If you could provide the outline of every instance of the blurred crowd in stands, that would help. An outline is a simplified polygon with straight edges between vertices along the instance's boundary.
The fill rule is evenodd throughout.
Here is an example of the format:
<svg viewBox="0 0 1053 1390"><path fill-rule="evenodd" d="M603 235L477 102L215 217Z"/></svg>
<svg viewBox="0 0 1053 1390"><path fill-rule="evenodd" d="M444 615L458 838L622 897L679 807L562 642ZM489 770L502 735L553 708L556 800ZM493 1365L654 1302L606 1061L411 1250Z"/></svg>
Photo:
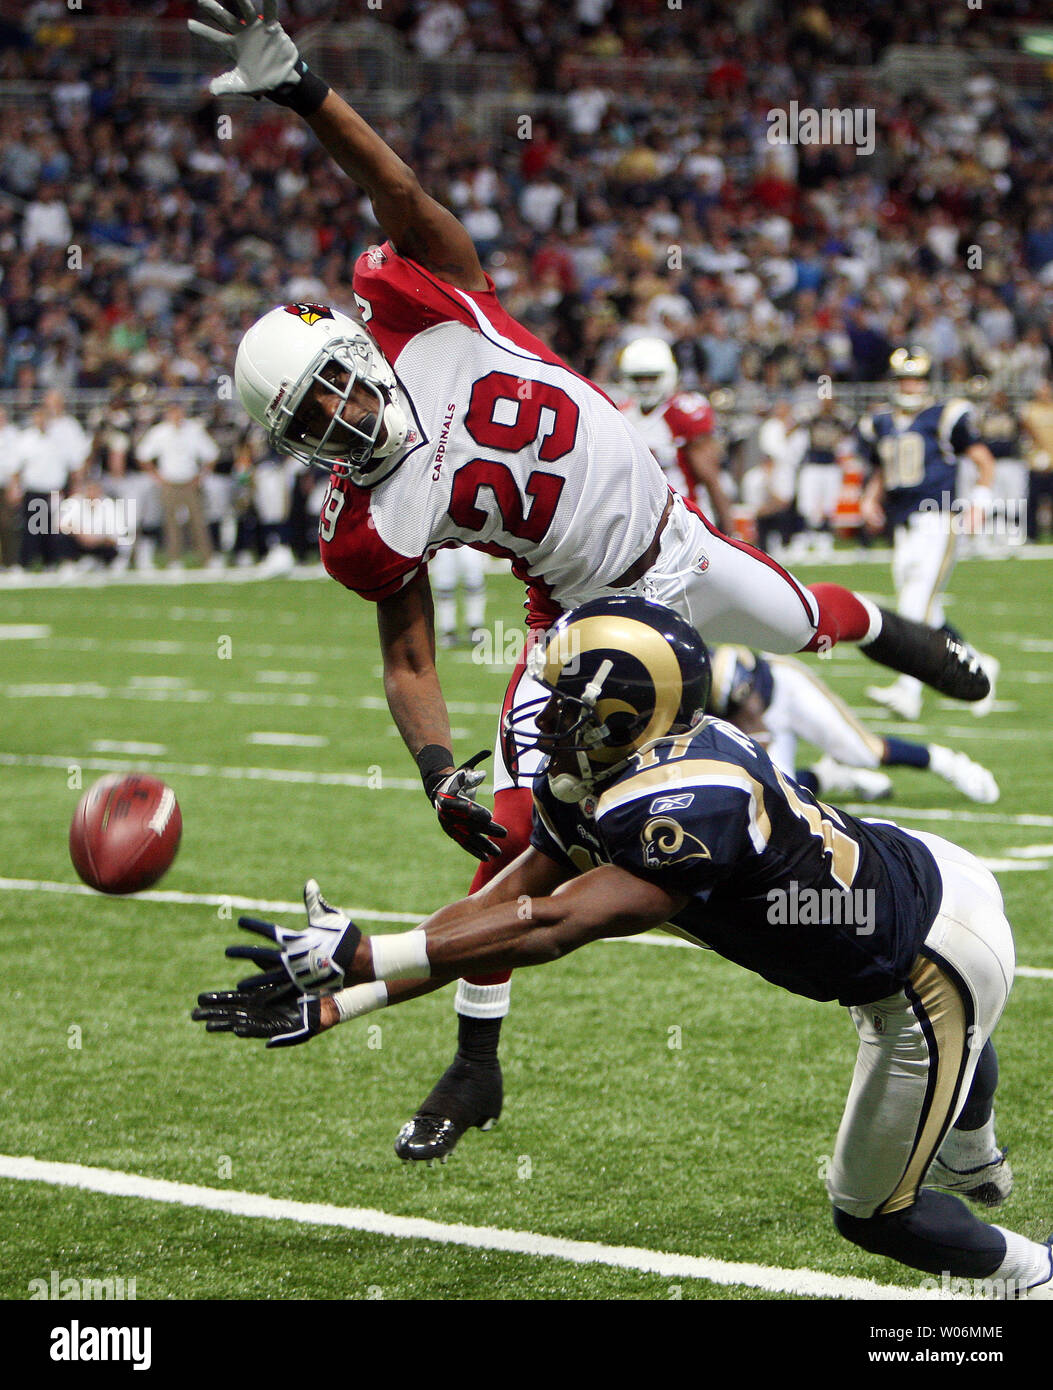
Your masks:
<svg viewBox="0 0 1053 1390"><path fill-rule="evenodd" d="M383 0L379 7L293 0L281 9L291 28L337 17L383 23L419 57L526 53L542 103L505 115L485 138L435 91L377 125L434 194L464 219L509 311L591 378L614 383L620 350L636 336L660 337L673 348L683 387L710 394L739 505L744 471L763 462L762 428L773 419L814 415L820 377L847 401L883 380L891 348L908 341L930 352L939 386L1013 418L1015 458L1037 473L1050 467L1023 416L1046 392L1053 339L1053 181L1048 178L1053 92L1019 94L984 70L984 49L1011 42L1016 23L1041 19L1041 5L986 0L983 7L872 3L849 8L746 0L566 0ZM40 97L5 101L0 139L0 399L7 404L0 461L0 563L61 563L26 539L26 498L41 480L23 461L41 452L37 435L74 416L84 438L55 462L113 491L141 489L158 539L177 513L201 557L265 553L276 536L294 554L310 554L318 487L270 456L232 400L231 369L240 333L272 303L308 299L351 306L354 259L379 236L367 200L338 172L301 122L266 104L218 105L201 85L185 108L163 99L163 84L77 45L78 15L59 0L0 8L0 80L37 87ZM930 84L897 92L864 71L897 42L956 44L964 75L956 91ZM141 441L177 398L209 441L195 465L203 509L147 455ZM871 113L873 153L851 143L772 143L773 114L803 108ZM91 14L182 20L194 4L98 2ZM641 59L638 75L616 87L579 71L586 57ZM705 68L697 100L664 76L685 61Z"/></svg>

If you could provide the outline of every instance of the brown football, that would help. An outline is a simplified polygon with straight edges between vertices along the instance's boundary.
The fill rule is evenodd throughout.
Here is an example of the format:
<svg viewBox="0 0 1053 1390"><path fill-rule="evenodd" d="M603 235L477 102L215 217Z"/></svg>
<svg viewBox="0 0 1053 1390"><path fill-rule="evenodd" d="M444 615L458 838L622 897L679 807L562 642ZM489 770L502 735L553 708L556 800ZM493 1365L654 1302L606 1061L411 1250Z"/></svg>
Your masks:
<svg viewBox="0 0 1053 1390"><path fill-rule="evenodd" d="M104 894L131 894L155 884L171 866L179 847L183 819L173 791L163 781L146 774L111 774L99 780L85 793L78 805L70 827L69 844L72 863L83 881Z"/></svg>

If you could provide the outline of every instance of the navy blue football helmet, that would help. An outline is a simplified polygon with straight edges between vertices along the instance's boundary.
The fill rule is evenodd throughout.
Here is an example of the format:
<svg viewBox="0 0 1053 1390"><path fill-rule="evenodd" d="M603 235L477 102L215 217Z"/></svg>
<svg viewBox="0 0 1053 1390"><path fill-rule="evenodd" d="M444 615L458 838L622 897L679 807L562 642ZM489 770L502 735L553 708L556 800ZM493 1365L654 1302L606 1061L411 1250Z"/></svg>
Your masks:
<svg viewBox="0 0 1053 1390"><path fill-rule="evenodd" d="M745 702L751 693L756 693L760 698L762 709L768 709L773 693L773 677L770 665L763 657L745 647L723 644L710 653L712 676L706 712L723 719L731 718Z"/></svg>
<svg viewBox="0 0 1053 1390"><path fill-rule="evenodd" d="M592 793L596 787L616 774L639 749L654 740L690 729L704 716L710 681L708 650L698 632L668 607L633 595L592 600L564 615L527 653L527 672L550 693L506 713L502 726L503 750L508 767L517 778L519 759L530 750L573 755L578 774L550 773L547 762L537 775L548 773L550 787L559 799L576 803ZM534 726L541 715L541 732Z"/></svg>

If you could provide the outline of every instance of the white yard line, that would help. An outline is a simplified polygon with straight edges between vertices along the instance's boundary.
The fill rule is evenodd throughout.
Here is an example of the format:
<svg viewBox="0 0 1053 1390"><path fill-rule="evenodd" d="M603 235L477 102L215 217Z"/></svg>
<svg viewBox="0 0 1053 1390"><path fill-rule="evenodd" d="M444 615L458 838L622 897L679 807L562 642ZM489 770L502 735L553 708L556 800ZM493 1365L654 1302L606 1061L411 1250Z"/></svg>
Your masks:
<svg viewBox="0 0 1053 1390"><path fill-rule="evenodd" d="M880 820L887 819L912 821L956 821L972 823L1016 826L1053 827L1053 815L1022 813L1018 814L972 811L956 808L914 808L883 803L854 803L846 802L841 808L861 818Z"/></svg>
<svg viewBox="0 0 1053 1390"><path fill-rule="evenodd" d="M154 889L140 892L125 901L193 906L207 906L249 912L273 914L304 914L303 902L283 900L262 900L236 895L191 893L183 891ZM20 892L99 897L97 892L84 884L0 877L0 892ZM433 911L413 913L384 911L361 907L347 907L343 909L349 917L364 922L378 922L415 925L423 921ZM663 932L652 932L630 937L603 938L604 943L677 948L696 950L702 949L685 939ZM1017 965L1016 974L1026 978L1053 979L1053 969Z"/></svg>
<svg viewBox="0 0 1053 1390"><path fill-rule="evenodd" d="M671 1279L697 1279L721 1285L739 1285L792 1296L878 1301L904 1300L933 1301L940 1291L881 1284L860 1278L832 1275L808 1269L791 1269L548 1236L527 1231L441 1222L417 1217L406 1217L374 1209L311 1203L234 1190L222 1190L71 1163L47 1162L28 1157L0 1155L0 1177L223 1213L228 1215L358 1231L391 1238L425 1240L439 1244L562 1260L581 1265L596 1265L655 1274Z"/></svg>
<svg viewBox="0 0 1053 1390"><path fill-rule="evenodd" d="M323 748L328 746L329 740L327 736L314 734L303 734L274 731L257 731L247 734L244 740L251 745L302 748Z"/></svg>

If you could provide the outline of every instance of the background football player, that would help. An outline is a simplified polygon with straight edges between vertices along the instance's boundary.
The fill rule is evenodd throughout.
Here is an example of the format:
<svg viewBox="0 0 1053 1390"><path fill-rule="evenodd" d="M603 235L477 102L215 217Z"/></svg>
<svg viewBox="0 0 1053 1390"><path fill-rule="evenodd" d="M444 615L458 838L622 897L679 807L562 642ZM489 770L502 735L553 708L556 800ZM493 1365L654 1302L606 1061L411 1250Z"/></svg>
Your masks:
<svg viewBox="0 0 1053 1390"><path fill-rule="evenodd" d="M706 650L696 631L668 610L631 596L591 602L564 616L531 655L531 669L545 704L532 721L512 714L503 725L518 754L540 747L549 755L536 780L532 841L525 853L482 892L438 911L412 932L369 938L335 910L329 925L296 932L246 918L241 924L275 944L227 948L261 968L235 990L201 994L193 1015L213 1031L269 1038L269 1046L304 1042L389 985L392 1003L469 970L504 969L552 961L589 942L666 926L800 996L847 1006L860 1038L856 1067L826 1181L837 1230L855 1245L925 1272L988 1280L1008 1296L1053 1297L1053 1247L979 1220L954 1192L986 1207L1000 1204L1011 1192L1012 1175L995 1138L993 1104L998 1068L991 1037L1008 997L1015 965L1012 935L995 877L973 856L941 838L855 818L815 800L776 768L762 748L725 722L703 717L709 677Z"/></svg>
<svg viewBox="0 0 1053 1390"><path fill-rule="evenodd" d="M736 640L774 651L821 650L840 640L855 641L875 661L910 672L958 699L981 699L989 687L974 653L946 634L904 619L835 584L804 587L767 557L724 536L669 485L645 442L604 393L578 375L506 313L463 225L423 190L413 172L343 99L308 68L276 19L276 0L237 0L238 19L214 0L199 0L216 27L190 21L193 31L217 44L236 66L210 83L214 95L265 95L303 116L336 163L366 191L386 241L359 256L352 279L359 320L320 304L290 304L271 309L247 331L238 349L234 380L248 413L266 428L273 448L332 472L320 522L320 550L329 574L376 605L387 701L445 831L483 862L472 883L479 889L529 842L532 800L498 751L494 816L475 801L480 754L458 768L438 673L428 559L442 545L469 545L506 559L528 586L528 624L544 631L565 611L596 595L637 591L671 604L712 641ZM447 1154L467 1127L487 1125L501 1110L502 1088L496 1046L509 995L508 973L463 982L458 990L459 1044L454 1061L397 1139L397 1152L407 1159ZM504 709L533 708L540 691L521 660L512 674Z"/></svg>
<svg viewBox="0 0 1053 1390"><path fill-rule="evenodd" d="M977 482L969 499L978 516L991 504L996 460L977 432L970 402L959 397L938 403L930 385L931 360L924 348L897 348L889 362L896 383L892 406L862 419L857 432L865 459L873 470L863 489L860 506L864 522L872 531L891 527L893 542L893 573L898 613L938 627L945 623L943 594L954 567L963 523L951 510L959 498L959 462L966 457L975 465ZM890 687L867 687L866 695L906 721L917 721L922 711L922 683L908 675L901 675ZM999 665L992 656L982 658L992 684L988 697L974 705L974 714L990 712Z"/></svg>
<svg viewBox="0 0 1053 1390"><path fill-rule="evenodd" d="M974 801L987 804L996 803L1001 793L991 771L961 753L942 746L877 735L866 728L813 670L793 658L762 655L737 646L723 644L712 652L712 678L709 712L728 721L763 745L776 766L810 791L825 796L855 796L863 800L878 800L892 793L892 782L877 768L899 766L930 770ZM813 767L797 767L797 744L802 738L822 749L824 756Z"/></svg>
<svg viewBox="0 0 1053 1390"><path fill-rule="evenodd" d="M822 399L813 413L803 422L807 433L807 448L797 475L797 507L810 534L823 538L822 549L833 549L833 524L842 489L842 465L851 435L851 424L834 398L828 395Z"/></svg>
<svg viewBox="0 0 1053 1390"><path fill-rule="evenodd" d="M644 337L630 341L618 357L618 378L630 395L617 405L636 428L660 464L671 487L695 503L727 533L733 532L733 517L730 503L720 475L720 449L715 434L715 415L708 399L702 393L679 391L679 369L671 348L663 339Z"/></svg>

